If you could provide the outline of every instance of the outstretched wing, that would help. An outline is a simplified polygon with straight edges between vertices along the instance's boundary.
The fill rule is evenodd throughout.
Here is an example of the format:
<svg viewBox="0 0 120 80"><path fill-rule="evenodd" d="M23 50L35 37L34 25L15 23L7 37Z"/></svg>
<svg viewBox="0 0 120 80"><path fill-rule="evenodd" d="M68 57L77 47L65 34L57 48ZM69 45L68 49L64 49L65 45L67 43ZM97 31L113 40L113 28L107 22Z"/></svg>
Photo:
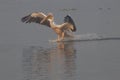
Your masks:
<svg viewBox="0 0 120 80"><path fill-rule="evenodd" d="M64 23L65 23L63 27L71 29L72 32L75 32L76 31L76 27L74 22L72 18L68 15L64 17Z"/></svg>
<svg viewBox="0 0 120 80"><path fill-rule="evenodd" d="M46 20L42 23L39 23L46 17L47 17L44 13L40 12L35 12L30 14L26 16L25 16L22 18L21 19L22 22L29 23L33 22L36 23L48 26L49 27L50 27L50 23L48 19Z"/></svg>

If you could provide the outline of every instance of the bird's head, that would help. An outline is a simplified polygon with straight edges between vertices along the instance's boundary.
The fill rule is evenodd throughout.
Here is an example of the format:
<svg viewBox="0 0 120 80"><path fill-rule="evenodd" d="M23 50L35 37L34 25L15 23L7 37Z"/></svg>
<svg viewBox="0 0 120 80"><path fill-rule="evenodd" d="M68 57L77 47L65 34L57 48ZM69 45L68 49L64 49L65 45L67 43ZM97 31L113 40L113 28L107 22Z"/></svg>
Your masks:
<svg viewBox="0 0 120 80"><path fill-rule="evenodd" d="M47 17L46 17L39 23L42 23L46 20L50 19L52 22L54 19L53 14L52 13L48 13Z"/></svg>
<svg viewBox="0 0 120 80"><path fill-rule="evenodd" d="M48 19L54 20L54 17L52 13L48 13L47 18Z"/></svg>

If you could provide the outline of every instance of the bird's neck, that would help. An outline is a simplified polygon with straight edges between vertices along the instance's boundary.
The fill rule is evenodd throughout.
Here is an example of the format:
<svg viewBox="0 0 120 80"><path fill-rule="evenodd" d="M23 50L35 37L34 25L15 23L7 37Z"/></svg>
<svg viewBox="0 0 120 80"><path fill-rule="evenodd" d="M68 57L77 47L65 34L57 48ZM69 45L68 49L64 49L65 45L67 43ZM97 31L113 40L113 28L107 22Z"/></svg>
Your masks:
<svg viewBox="0 0 120 80"><path fill-rule="evenodd" d="M50 24L51 28L55 28L56 25L55 24L53 18L51 21L50 19Z"/></svg>

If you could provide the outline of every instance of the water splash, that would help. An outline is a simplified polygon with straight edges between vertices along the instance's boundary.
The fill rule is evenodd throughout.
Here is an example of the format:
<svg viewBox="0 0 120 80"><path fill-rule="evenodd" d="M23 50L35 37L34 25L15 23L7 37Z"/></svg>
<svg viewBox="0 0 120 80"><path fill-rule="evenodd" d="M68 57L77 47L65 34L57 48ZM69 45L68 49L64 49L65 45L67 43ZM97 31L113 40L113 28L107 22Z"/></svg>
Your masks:
<svg viewBox="0 0 120 80"><path fill-rule="evenodd" d="M74 38L65 38L63 41L67 42L66 41L68 42L71 41L95 41L108 40L120 40L120 37L106 37L99 35L95 33L90 33L92 34L86 34L74 35ZM48 40L51 42L57 42L54 40Z"/></svg>
<svg viewBox="0 0 120 80"><path fill-rule="evenodd" d="M63 41L93 41L106 40L120 40L120 37L107 37L100 35L99 35L95 33L91 33L93 34L86 34L78 35L74 35L74 38L69 39L71 38L67 39L67 38Z"/></svg>
<svg viewBox="0 0 120 80"><path fill-rule="evenodd" d="M78 35L74 35L73 41L74 40L90 40L97 39L101 39L101 36L100 36L95 33L91 33L93 34L86 34Z"/></svg>

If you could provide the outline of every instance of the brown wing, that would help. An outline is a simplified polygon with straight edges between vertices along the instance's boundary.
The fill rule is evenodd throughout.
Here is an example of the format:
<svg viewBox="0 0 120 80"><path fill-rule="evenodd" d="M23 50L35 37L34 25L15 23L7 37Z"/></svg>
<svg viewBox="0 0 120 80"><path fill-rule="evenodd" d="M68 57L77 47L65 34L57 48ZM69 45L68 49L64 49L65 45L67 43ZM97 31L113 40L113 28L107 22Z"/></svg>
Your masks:
<svg viewBox="0 0 120 80"><path fill-rule="evenodd" d="M36 23L48 26L49 27L50 27L50 23L49 20L45 20L43 23L39 23L46 17L47 17L44 13L40 12L35 12L30 14L26 16L24 16L21 20L22 22L29 23L33 22Z"/></svg>

